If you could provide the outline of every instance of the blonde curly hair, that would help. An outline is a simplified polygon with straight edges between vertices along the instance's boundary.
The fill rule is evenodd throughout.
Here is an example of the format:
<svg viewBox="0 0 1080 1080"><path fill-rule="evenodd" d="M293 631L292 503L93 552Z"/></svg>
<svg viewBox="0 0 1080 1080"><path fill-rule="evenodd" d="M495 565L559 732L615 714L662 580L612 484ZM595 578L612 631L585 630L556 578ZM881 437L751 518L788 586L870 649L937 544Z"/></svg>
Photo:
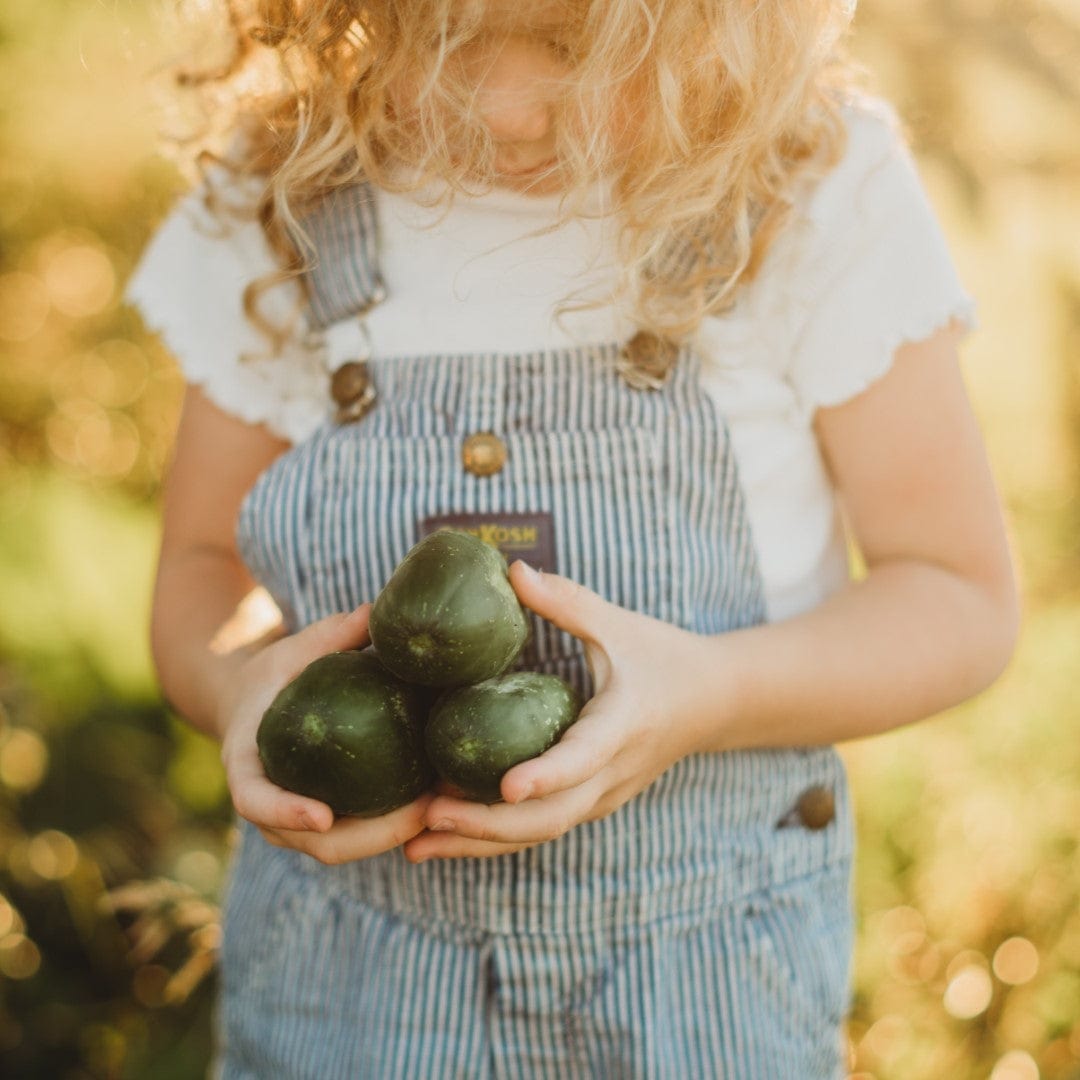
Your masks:
<svg viewBox="0 0 1080 1080"><path fill-rule="evenodd" d="M855 87L859 72L842 49L853 5L846 0L560 0L559 38L552 43L570 74L560 87L556 131L560 176L566 180L563 215L582 212L585 191L606 176L618 222L619 294L641 328L675 341L684 338L707 316L730 307L739 286L752 279L789 214L796 180L827 172L843 152L845 134L839 111ZM230 57L214 71L183 67L178 81L210 97L205 115L236 136L227 155L211 151L209 133L195 144L200 162L222 162L235 172L258 179L255 212L281 262L281 272L250 284L244 297L247 313L280 349L292 328L273 324L259 312L259 296L283 278L303 278L310 254L301 219L327 192L365 179L386 190L418 190L440 181L447 198L495 181L492 139L473 108L476 89L459 58L484 31L486 0L215 0L224 14ZM615 100L633 101L614 137L631 132L632 153L614 154L612 113ZM406 109L393 94L402 85L416 88Z"/></svg>

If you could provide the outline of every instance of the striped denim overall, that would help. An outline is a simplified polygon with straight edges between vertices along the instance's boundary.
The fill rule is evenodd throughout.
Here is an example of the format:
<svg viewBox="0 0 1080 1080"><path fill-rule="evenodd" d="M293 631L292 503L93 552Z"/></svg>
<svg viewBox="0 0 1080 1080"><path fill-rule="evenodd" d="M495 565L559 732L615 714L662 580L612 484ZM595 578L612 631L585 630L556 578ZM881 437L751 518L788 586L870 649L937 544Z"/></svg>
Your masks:
<svg viewBox="0 0 1080 1080"><path fill-rule="evenodd" d="M831 1080L842 1073L840 1025L846 1005L851 929L849 894L851 823L844 770L830 747L694 755L679 762L618 811L549 843L498 858L407 862L399 850L336 868L268 844L243 822L226 904L217 1070L224 1079L436 1078L545 1080L721 1077L737 1080ZM242 506L237 536L245 559L295 628L374 598L430 517L449 514L551 514L558 571L617 604L708 635L748 626L764 619L762 586L726 424L700 382L699 359L686 349L660 391L633 390L614 371L619 346L517 354L428 356L369 360L379 404L359 423L325 425L274 462L256 482ZM373 209L363 189L339 194L307 222L320 251L311 279L311 317L323 326L360 311L378 290ZM520 667L559 674L589 695L589 679L579 641L533 616L533 635ZM494 432L508 449L502 471L480 477L462 468L461 441L475 432ZM801 793L815 785L833 792L836 815L823 828L807 829L791 813Z"/></svg>

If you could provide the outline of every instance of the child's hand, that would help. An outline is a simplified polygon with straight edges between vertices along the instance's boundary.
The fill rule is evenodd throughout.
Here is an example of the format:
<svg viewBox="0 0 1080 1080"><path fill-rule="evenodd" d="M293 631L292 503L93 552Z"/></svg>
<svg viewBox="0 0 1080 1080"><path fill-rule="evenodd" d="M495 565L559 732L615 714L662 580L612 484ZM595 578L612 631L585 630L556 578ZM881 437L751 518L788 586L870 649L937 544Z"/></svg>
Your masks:
<svg viewBox="0 0 1080 1080"><path fill-rule="evenodd" d="M256 737L261 717L277 693L308 664L326 653L367 646L369 604L350 613L330 616L290 636L284 637L250 655L235 672L221 724L222 759L236 812L256 825L271 845L298 849L325 863L335 864L368 857L399 846L423 829L423 812L431 798L427 793L409 805L377 818L335 817L327 804L280 788L267 779L257 751Z"/></svg>
<svg viewBox="0 0 1080 1080"><path fill-rule="evenodd" d="M721 712L720 703L700 701L701 672L716 664L715 641L608 603L594 593L558 575L538 574L519 561L511 569L511 582L523 604L583 641L596 693L558 743L540 757L519 764L505 774L500 787L506 803L485 805L439 794L426 809L424 817L428 830L405 845L406 856L417 863L429 858L498 855L554 839L580 823L608 815L638 793L675 762L705 744L703 728Z"/></svg>

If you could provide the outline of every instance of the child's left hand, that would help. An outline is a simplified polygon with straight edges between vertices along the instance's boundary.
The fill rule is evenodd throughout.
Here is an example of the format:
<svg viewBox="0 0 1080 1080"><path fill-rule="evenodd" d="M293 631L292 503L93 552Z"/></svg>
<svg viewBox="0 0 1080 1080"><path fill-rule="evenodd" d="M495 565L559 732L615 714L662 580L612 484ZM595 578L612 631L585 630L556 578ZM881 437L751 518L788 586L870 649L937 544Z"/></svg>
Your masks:
<svg viewBox="0 0 1080 1080"><path fill-rule="evenodd" d="M523 605L582 640L594 683L594 695L556 745L539 757L515 766L505 774L500 785L505 802L487 805L439 794L423 816L428 829L405 844L405 854L414 863L433 858L500 855L554 839L578 824L606 816L640 792L672 764L706 744L704 725L717 723L722 703L701 701L702 674L718 663L717 641L611 604L587 589L555 574L540 574L518 561L511 569L511 581Z"/></svg>

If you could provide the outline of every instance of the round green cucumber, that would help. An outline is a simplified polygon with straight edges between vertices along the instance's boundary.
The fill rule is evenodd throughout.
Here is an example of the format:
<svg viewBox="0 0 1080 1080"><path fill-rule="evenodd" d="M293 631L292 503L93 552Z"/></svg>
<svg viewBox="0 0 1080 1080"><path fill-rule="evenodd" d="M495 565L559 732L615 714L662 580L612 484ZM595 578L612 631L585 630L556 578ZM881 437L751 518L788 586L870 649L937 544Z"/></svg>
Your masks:
<svg viewBox="0 0 1080 1080"><path fill-rule="evenodd" d="M424 738L427 754L437 773L467 798L489 803L499 801L501 777L514 765L537 756L556 743L566 729L575 721L580 710L579 698L571 686L557 676L531 672L514 672L473 685L445 692L436 702L429 716Z"/></svg>
<svg viewBox="0 0 1080 1080"><path fill-rule="evenodd" d="M530 632L527 618L509 582L506 560L498 550L463 530L440 529L421 540L407 553L375 600L370 615L369 628L374 649L387 667L405 681L435 687L449 687L477 683L506 671L521 652Z"/></svg>
<svg viewBox="0 0 1080 1080"><path fill-rule="evenodd" d="M423 728L426 710L423 690L400 681L388 671L371 651L334 652L315 660L279 692L263 716L257 734L258 752L269 780L281 787L326 802L337 815L378 816L411 802L432 784L434 777L423 750Z"/></svg>

